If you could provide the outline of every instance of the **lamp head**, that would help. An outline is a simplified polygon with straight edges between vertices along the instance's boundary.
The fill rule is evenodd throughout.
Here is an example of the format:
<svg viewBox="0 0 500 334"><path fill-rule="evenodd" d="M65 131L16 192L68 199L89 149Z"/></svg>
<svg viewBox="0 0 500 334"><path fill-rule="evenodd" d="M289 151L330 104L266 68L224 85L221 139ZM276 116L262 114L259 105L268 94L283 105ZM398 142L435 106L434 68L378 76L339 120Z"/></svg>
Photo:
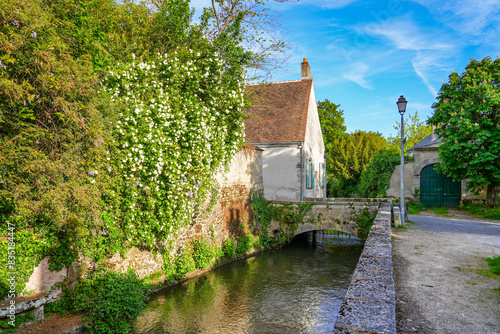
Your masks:
<svg viewBox="0 0 500 334"><path fill-rule="evenodd" d="M401 116L402 115L405 113L406 109L407 102L403 95L401 95L397 102L398 108L398 110Z"/></svg>

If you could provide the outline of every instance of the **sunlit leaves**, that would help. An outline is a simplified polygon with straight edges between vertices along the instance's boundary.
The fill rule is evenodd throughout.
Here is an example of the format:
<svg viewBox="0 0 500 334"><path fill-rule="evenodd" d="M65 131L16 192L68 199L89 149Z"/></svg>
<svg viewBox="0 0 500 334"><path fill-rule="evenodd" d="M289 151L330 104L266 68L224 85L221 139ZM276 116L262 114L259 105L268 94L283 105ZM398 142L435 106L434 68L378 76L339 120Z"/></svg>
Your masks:
<svg viewBox="0 0 500 334"><path fill-rule="evenodd" d="M441 159L440 170L456 180L469 179L468 188L477 192L487 185L489 189L500 184L500 130L499 121L500 99L500 60L487 57L479 61L472 58L462 74L452 73L449 77L449 81L442 86L436 102L433 106L435 111L429 123L440 127L435 131L443 140L439 150L439 155Z"/></svg>
<svg viewBox="0 0 500 334"><path fill-rule="evenodd" d="M122 114L117 122L115 132L119 149L112 155L113 169L122 176L126 183L116 192L120 202L122 216L118 218L129 232L129 240L134 243L153 245L192 219L194 208L203 194L202 188L209 184L214 171L228 162L236 151L243 138L242 109L245 105L243 90L238 79L225 75L223 62L213 54L213 49L195 50L180 48L176 52L155 57L147 61L137 59L130 63L119 65L116 70L111 71L105 82L105 89L113 101L127 105L128 112Z"/></svg>

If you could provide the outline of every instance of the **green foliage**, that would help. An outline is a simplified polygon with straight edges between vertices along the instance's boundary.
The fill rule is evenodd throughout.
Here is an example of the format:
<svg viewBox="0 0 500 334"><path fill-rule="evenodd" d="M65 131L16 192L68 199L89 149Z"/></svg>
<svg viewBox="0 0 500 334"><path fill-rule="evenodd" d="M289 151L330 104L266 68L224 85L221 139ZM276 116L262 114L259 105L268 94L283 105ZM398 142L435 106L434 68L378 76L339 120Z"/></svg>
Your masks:
<svg viewBox="0 0 500 334"><path fill-rule="evenodd" d="M324 101L318 101L317 104L323 138L326 150L331 150L334 144L334 139L342 137L346 135L346 127L344 124L345 121L343 116L344 112L343 110L339 108L340 104L335 104L327 99Z"/></svg>
<svg viewBox="0 0 500 334"><path fill-rule="evenodd" d="M282 246L286 244L288 242L288 238L287 237L284 233L280 232L278 238L278 246Z"/></svg>
<svg viewBox="0 0 500 334"><path fill-rule="evenodd" d="M465 204L467 205L463 205L459 206L459 209L464 211L474 216L490 219L500 220L500 206L492 207L485 207L484 205L478 204Z"/></svg>
<svg viewBox="0 0 500 334"><path fill-rule="evenodd" d="M19 328L20 327L24 324L31 322L34 320L34 316L31 314L28 314L24 315L16 315L15 319L13 320L7 318L4 320L0 320L0 332L3 334L11 334L16 333Z"/></svg>
<svg viewBox="0 0 500 334"><path fill-rule="evenodd" d="M361 239L366 239L372 226L377 214L377 210L373 215L370 215L368 208L364 208L362 213L356 215L357 221L359 226L358 231L358 237L363 238Z"/></svg>
<svg viewBox="0 0 500 334"><path fill-rule="evenodd" d="M329 196L339 196L346 197L357 193L361 177L361 174L373 157L379 150L387 145L386 141L380 134L372 132L357 131L340 138L335 138L331 149L327 150L327 172L329 175Z"/></svg>
<svg viewBox="0 0 500 334"><path fill-rule="evenodd" d="M164 241L169 233L174 232L191 220L194 209L198 203L203 203L208 190L205 186L210 184L209 180L215 171L233 156L243 138L242 109L245 105L242 87L234 78L225 76L222 60L212 55L214 50L208 47L202 50L178 49L170 55L159 56L150 61L132 61L116 71L111 71L106 83L106 89L112 100L127 105L128 112L122 114L116 125L116 134L119 150L110 154L110 161L117 162L110 169L121 177L122 182L112 194L118 203L116 214L131 243L153 246L159 241Z"/></svg>
<svg viewBox="0 0 500 334"><path fill-rule="evenodd" d="M412 147L426 137L431 134L431 126L426 124L426 122L420 119L416 110L414 116L409 112L405 113L404 122L404 135L406 139L404 146L404 151ZM394 136L389 136L388 141L392 151L400 152L401 138L401 126L400 122L397 122L393 129L397 130L397 134Z"/></svg>
<svg viewBox="0 0 500 334"><path fill-rule="evenodd" d="M498 186L500 182L500 166L499 162L500 150L500 128L498 111L500 107L500 59L492 60L489 56L479 61L472 58L462 74L452 73L449 77L449 81L443 84L437 98L437 102L433 104L434 113L428 122L437 126L436 132L442 140L439 150L439 156L442 161L438 166L438 170L456 181L468 179L467 189L477 192L487 186L487 205L496 205L498 196Z"/></svg>
<svg viewBox="0 0 500 334"><path fill-rule="evenodd" d="M203 239L194 239L193 242L193 257L196 268L202 269L207 267L211 264L215 254L214 249L207 240Z"/></svg>
<svg viewBox="0 0 500 334"><path fill-rule="evenodd" d="M77 287L73 296L75 310L86 312L91 323L91 332L96 333L129 333L132 328L132 323L137 317L142 308L146 306L147 297L145 295L147 288L144 283L131 271L125 274L109 271L105 273L93 273L87 279L80 282Z"/></svg>
<svg viewBox="0 0 500 334"><path fill-rule="evenodd" d="M235 245L235 241L233 238L229 238L225 240L224 240L222 248L223 256L227 258L229 258L235 255L236 253Z"/></svg>
<svg viewBox="0 0 500 334"><path fill-rule="evenodd" d="M497 257L489 258L486 259L490 268L490 270L493 274L500 275L500 258L498 255Z"/></svg>
<svg viewBox="0 0 500 334"><path fill-rule="evenodd" d="M223 33L208 42L206 26L191 23L192 12L186 0L141 2L104 0L60 1L56 2L4 0L0 10L0 236L7 236L9 223L15 225L17 292L21 292L35 265L46 256L50 256L50 269L57 270L69 265L79 252L94 261L99 261L118 251L123 253L132 245L154 249L192 218L194 208L205 209L200 205L210 191L212 173L231 159L243 137L242 113L245 103L242 94L243 73L251 56L240 45L240 19L233 20ZM6 285L6 256L0 259L0 288ZM0 251L5 254L8 240L0 237Z"/></svg>
<svg viewBox="0 0 500 334"><path fill-rule="evenodd" d="M400 159L400 154L387 149L382 149L371 160L361 174L361 179L359 187L359 196L368 198L373 197L382 197L386 196L386 191L390 185L390 180L396 165L400 165L401 157ZM405 156L405 163L409 162L409 158Z"/></svg>
<svg viewBox="0 0 500 334"><path fill-rule="evenodd" d="M243 235L238 237L237 240L236 253L237 255L241 255L251 249L251 238L249 234L245 234Z"/></svg>
<svg viewBox="0 0 500 334"><path fill-rule="evenodd" d="M420 203L415 203L412 201L411 200L408 204L409 214L412 215L419 215L421 211L424 211L429 209L422 204Z"/></svg>
<svg viewBox="0 0 500 334"><path fill-rule="evenodd" d="M263 198L263 196L259 194L253 194L252 199L252 208L256 219L260 224L259 238L250 242L255 246L259 245L266 248L273 247L277 245L281 246L285 242L289 241L287 234L290 235L298 226L298 224L303 222L306 214L310 212L315 203L302 203L286 204L282 203L278 204L274 203ZM278 242L276 243L275 238L269 235L269 227L272 220L277 221L281 227L287 232L285 233L281 232Z"/></svg>
<svg viewBox="0 0 500 334"><path fill-rule="evenodd" d="M196 270L195 262L192 255L192 251L187 247L180 251L176 257L175 262L175 276L174 274L175 279L181 279L187 274Z"/></svg>
<svg viewBox="0 0 500 334"><path fill-rule="evenodd" d="M162 254L162 255L164 262L162 266L163 272L165 275L165 280L166 282L170 282L174 280L175 278L176 269L175 262L170 259L169 254L169 252L165 251Z"/></svg>

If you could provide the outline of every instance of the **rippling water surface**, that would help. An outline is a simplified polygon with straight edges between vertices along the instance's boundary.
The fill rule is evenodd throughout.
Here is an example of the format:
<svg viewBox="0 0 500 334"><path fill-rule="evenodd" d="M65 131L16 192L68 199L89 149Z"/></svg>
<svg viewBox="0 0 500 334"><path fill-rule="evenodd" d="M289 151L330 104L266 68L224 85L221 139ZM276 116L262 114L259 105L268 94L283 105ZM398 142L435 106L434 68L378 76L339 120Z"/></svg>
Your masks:
<svg viewBox="0 0 500 334"><path fill-rule="evenodd" d="M335 320L363 247L363 241L359 239L318 233L315 241L309 232L298 237L291 244L280 250L269 251L248 259L225 265L198 277L156 293L137 321L135 328L135 334L187 333L332 333Z"/></svg>

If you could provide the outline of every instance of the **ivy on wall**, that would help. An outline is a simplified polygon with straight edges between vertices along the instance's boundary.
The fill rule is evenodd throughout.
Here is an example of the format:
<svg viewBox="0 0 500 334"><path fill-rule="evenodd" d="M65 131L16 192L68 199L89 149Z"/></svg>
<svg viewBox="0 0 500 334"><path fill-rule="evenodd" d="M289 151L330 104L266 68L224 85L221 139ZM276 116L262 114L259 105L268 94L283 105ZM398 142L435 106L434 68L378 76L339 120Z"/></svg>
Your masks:
<svg viewBox="0 0 500 334"><path fill-rule="evenodd" d="M155 2L158 11L151 11L145 3L84 0L80 1L62 0L47 3L43 1L3 0L0 7L0 254L7 254L9 241L15 241L16 293L22 292L36 264L46 256L50 256L50 268L56 270L68 265L80 254L93 261L103 261L116 252L126 252L133 244L160 252L166 247L165 240L174 241L176 231L190 220L203 206L213 183L212 173L230 161L243 137L242 109L245 105L242 93L243 71L249 55L239 45L239 20L232 23L225 33L210 41L203 38L204 26L190 24L189 0ZM7 270L9 266L7 257L0 257L0 298L6 297L9 287ZM162 39L151 37L160 30L165 33ZM14 240L9 235L8 226L14 226Z"/></svg>

